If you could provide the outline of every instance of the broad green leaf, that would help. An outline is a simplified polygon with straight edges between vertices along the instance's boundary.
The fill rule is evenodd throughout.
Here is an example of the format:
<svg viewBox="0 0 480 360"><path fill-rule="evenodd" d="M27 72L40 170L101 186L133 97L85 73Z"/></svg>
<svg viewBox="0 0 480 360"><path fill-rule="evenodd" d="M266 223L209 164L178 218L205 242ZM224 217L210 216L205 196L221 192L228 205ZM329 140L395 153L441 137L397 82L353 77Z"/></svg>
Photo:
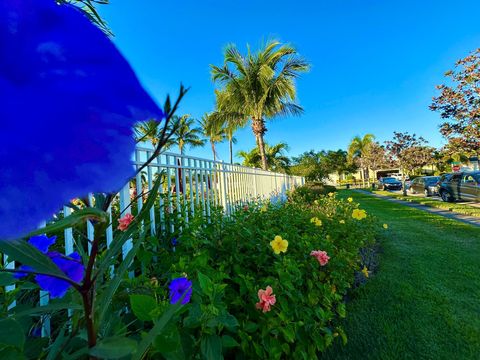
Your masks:
<svg viewBox="0 0 480 360"><path fill-rule="evenodd" d="M67 321L63 326L55 340L48 350L48 354L46 360L55 360L62 349L62 346L68 338L69 337L65 336L65 331L68 325Z"/></svg>
<svg viewBox="0 0 480 360"><path fill-rule="evenodd" d="M217 335L211 335L206 337L202 338L201 343L201 352L205 359L212 360L223 360L222 345L222 339Z"/></svg>
<svg viewBox="0 0 480 360"><path fill-rule="evenodd" d="M16 348L22 350L25 342L25 336L22 328L20 324L15 320L11 318L0 319L0 345L11 346Z"/></svg>
<svg viewBox="0 0 480 360"><path fill-rule="evenodd" d="M4 240L0 240L0 252L7 254L10 260L14 260L31 267L36 271L47 274L59 276L65 279L67 279L65 275L51 260L51 259L26 241L22 240L14 240L8 241Z"/></svg>
<svg viewBox="0 0 480 360"><path fill-rule="evenodd" d="M199 272L198 273L198 277L199 283L203 293L209 296L212 294L213 290L213 284L212 280L205 275Z"/></svg>
<svg viewBox="0 0 480 360"><path fill-rule="evenodd" d="M139 320L144 321L152 321L153 319L151 314L153 310L155 310L157 306L156 300L151 296L138 294L130 295L130 302L132 310L134 314Z"/></svg>
<svg viewBox="0 0 480 360"><path fill-rule="evenodd" d="M168 323L175 314L181 307L180 302L169 306L168 308L159 320L155 322L154 326L142 340L138 347L137 351L135 353L132 357L132 360L139 360L143 358L156 337L161 334L164 329Z"/></svg>
<svg viewBox="0 0 480 360"><path fill-rule="evenodd" d="M53 223L49 224L45 227L34 231L28 234L26 237L29 237L46 233L54 233L69 227L72 227L77 224L85 222L87 220L95 220L101 222L107 222L109 219L109 215L105 212L96 208L88 207L74 212L70 215L64 218Z"/></svg>
<svg viewBox="0 0 480 360"><path fill-rule="evenodd" d="M94 347L89 351L89 355L98 357L104 359L118 359L130 355L135 352L137 346L137 342L129 338L123 337L111 337L113 338L108 338L101 341Z"/></svg>
<svg viewBox="0 0 480 360"><path fill-rule="evenodd" d="M222 344L223 348L230 348L239 346L239 343L232 337L228 335L224 335L223 337L222 335Z"/></svg>
<svg viewBox="0 0 480 360"><path fill-rule="evenodd" d="M25 355L22 352L17 349L13 347L6 347L0 349L0 359L5 360L22 360L26 359Z"/></svg>

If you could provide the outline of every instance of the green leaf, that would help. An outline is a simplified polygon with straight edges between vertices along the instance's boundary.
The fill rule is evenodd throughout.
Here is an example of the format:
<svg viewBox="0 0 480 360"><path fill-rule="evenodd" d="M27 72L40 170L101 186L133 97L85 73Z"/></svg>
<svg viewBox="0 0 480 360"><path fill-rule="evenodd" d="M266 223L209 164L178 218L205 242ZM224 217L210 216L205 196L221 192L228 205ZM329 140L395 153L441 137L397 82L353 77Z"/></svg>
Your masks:
<svg viewBox="0 0 480 360"><path fill-rule="evenodd" d="M222 339L217 335L211 335L201 339L201 352L204 358L208 360L223 360L222 345Z"/></svg>
<svg viewBox="0 0 480 360"><path fill-rule="evenodd" d="M56 303L52 303L44 306L39 306L26 310L18 312L13 315L16 317L21 317L31 315L41 314L59 311L68 309L73 310L83 310L83 306L77 303L67 303L60 302Z"/></svg>
<svg viewBox="0 0 480 360"><path fill-rule="evenodd" d="M212 294L213 290L213 284L212 280L205 275L199 272L198 273L198 277L199 283L203 293L209 296Z"/></svg>
<svg viewBox="0 0 480 360"><path fill-rule="evenodd" d="M55 233L62 230L66 228L72 227L77 224L85 222L87 220L95 220L101 222L108 222L109 218L109 214L105 212L96 208L88 207L74 212L70 215L62 219L50 224L43 228L34 231L28 234L26 237L31 237L37 235L48 233Z"/></svg>
<svg viewBox="0 0 480 360"><path fill-rule="evenodd" d="M134 294L130 296L130 302L132 310L135 315L139 320L144 321L152 321L153 319L151 314L153 310L155 310L157 306L156 300L152 296L144 295L140 295Z"/></svg>
<svg viewBox="0 0 480 360"><path fill-rule="evenodd" d="M62 271L53 263L49 257L44 254L27 242L23 240L12 240L8 241L4 240L0 240L0 252L7 254L10 260L14 260L31 267L36 271L51 275L59 276L65 279L68 279Z"/></svg>
<svg viewBox="0 0 480 360"><path fill-rule="evenodd" d="M13 347L7 347L0 350L0 359L5 360L22 360L26 359L25 355L17 349Z"/></svg>
<svg viewBox="0 0 480 360"><path fill-rule="evenodd" d="M132 360L138 360L142 359L156 337L161 334L167 324L170 320L181 307L180 303L178 303L168 307L168 308L159 320L155 322L154 327L150 331L143 339L139 345L137 350L133 356L132 355Z"/></svg>
<svg viewBox="0 0 480 360"><path fill-rule="evenodd" d="M137 346L137 342L129 338L123 337L110 337L112 338L107 338L101 341L94 347L89 351L89 355L98 357L104 359L118 359L130 355L135 352Z"/></svg>
<svg viewBox="0 0 480 360"><path fill-rule="evenodd" d="M11 273L0 273L0 286L5 286L10 285L16 282L16 280Z"/></svg>
<svg viewBox="0 0 480 360"><path fill-rule="evenodd" d="M122 280L125 274L128 270L133 260L141 245L144 238L144 233L141 238L134 245L125 258L122 262L113 278L110 282L106 290L102 292L97 302L99 311L98 322L99 325L102 325L103 320L107 311L112 303L112 299Z"/></svg>
<svg viewBox="0 0 480 360"><path fill-rule="evenodd" d="M23 350L24 345L25 341L25 336L22 328L20 324L15 320L11 318L0 319L0 345L12 346L18 349Z"/></svg>
<svg viewBox="0 0 480 360"><path fill-rule="evenodd" d="M230 348L239 346L239 343L232 337L228 335L224 335L223 337L222 335L222 344L223 348Z"/></svg>

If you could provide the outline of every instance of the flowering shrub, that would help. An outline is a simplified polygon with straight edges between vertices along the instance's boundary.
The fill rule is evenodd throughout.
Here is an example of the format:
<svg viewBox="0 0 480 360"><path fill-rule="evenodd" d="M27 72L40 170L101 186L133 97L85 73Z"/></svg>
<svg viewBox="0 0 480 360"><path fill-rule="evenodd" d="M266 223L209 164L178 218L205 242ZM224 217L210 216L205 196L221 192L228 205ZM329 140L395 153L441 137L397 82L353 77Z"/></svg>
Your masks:
<svg viewBox="0 0 480 360"><path fill-rule="evenodd" d="M175 236L175 251L171 248L160 251L158 262L150 270L150 277L157 279L185 276L192 282L192 293L189 302L170 324L168 331L159 337L150 353L151 358L194 358L197 353L208 359L232 358L272 358L313 359L337 338L346 339L339 320L346 316L344 296L354 282L354 273L367 278L369 273L358 254L361 248L373 243L376 232L380 225L370 216L360 221L352 218L352 212L359 207L357 203L337 199L335 194L316 197L316 201L309 204L293 194L284 206L251 203L227 219L219 212L213 212L209 225L193 218L183 233ZM150 299L164 299L169 296L165 286L149 290ZM312 217L322 222L322 226L318 226ZM146 291L140 286L137 291Z"/></svg>

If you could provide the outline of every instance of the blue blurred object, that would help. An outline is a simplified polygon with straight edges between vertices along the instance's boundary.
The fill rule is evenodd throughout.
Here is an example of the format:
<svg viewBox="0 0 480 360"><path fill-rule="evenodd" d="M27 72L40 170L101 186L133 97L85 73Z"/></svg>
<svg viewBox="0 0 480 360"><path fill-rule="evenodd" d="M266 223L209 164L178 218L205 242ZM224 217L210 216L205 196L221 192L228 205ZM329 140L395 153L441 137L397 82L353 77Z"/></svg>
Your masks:
<svg viewBox="0 0 480 360"><path fill-rule="evenodd" d="M0 111L0 216L2 220L0 239L20 238L49 218L72 198L84 196L91 192L115 192L135 173L130 161L135 145L131 128L136 122L151 119L162 120L164 114L142 87L128 63L102 31L92 24L80 10L71 5L57 5L54 0L1 0L0 5L0 93L2 104Z"/></svg>

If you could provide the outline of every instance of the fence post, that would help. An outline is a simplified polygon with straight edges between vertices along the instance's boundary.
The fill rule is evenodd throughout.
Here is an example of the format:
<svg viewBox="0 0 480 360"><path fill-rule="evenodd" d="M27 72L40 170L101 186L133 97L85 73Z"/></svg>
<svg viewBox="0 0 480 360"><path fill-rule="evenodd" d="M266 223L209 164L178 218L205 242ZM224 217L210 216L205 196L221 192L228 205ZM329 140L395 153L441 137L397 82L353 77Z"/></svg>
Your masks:
<svg viewBox="0 0 480 360"><path fill-rule="evenodd" d="M221 162L221 167L222 179L221 183L222 191L222 204L224 208L225 213L230 216L230 214L227 196L227 187L226 170L225 165L223 159Z"/></svg>

